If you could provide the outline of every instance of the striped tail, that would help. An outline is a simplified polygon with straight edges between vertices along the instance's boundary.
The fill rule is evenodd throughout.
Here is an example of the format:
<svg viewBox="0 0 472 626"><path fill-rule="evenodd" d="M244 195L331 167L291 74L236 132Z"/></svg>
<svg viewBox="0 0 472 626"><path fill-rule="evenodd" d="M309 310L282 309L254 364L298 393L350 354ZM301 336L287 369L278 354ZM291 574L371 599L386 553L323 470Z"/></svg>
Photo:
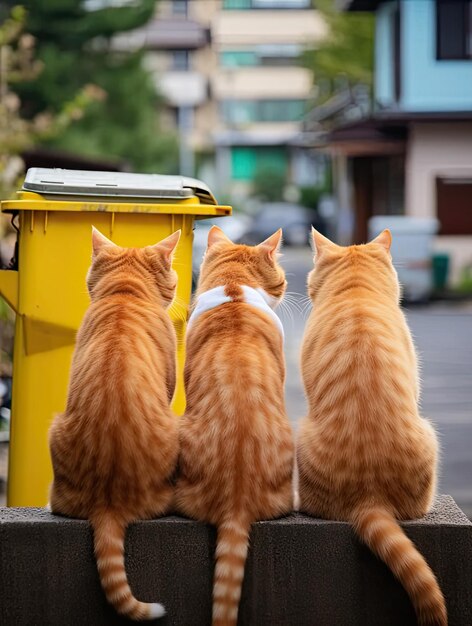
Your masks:
<svg viewBox="0 0 472 626"><path fill-rule="evenodd" d="M235 517L226 520L218 527L213 595L213 611L212 626L236 626L238 617L238 611L247 554L250 524Z"/></svg>
<svg viewBox="0 0 472 626"><path fill-rule="evenodd" d="M95 516L91 521L94 532L94 546L97 566L102 587L108 601L115 609L120 614L137 621L155 619L165 615L165 608L160 604L145 603L137 600L133 595L129 586L125 570L124 547L126 524L119 522L111 512L107 512Z"/></svg>
<svg viewBox="0 0 472 626"><path fill-rule="evenodd" d="M384 561L401 583L409 596L416 611L418 622L421 626L447 626L448 621L445 601L434 574L423 557L403 531L394 516L384 509L379 507L359 511L354 520L354 527L359 536L380 559Z"/></svg>

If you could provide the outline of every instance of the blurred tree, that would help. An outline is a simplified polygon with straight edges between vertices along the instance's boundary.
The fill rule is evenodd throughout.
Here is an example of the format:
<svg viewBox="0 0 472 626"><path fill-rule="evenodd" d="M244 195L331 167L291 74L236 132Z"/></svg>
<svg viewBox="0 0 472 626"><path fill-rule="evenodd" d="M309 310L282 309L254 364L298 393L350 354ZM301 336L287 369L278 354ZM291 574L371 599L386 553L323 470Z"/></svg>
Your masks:
<svg viewBox="0 0 472 626"><path fill-rule="evenodd" d="M265 164L258 167L254 175L253 184L253 195L264 201L273 202L280 201L283 199L283 195L286 183L286 177L284 171L279 167L269 164Z"/></svg>
<svg viewBox="0 0 472 626"><path fill-rule="evenodd" d="M63 102L61 107L55 115L48 112L41 112L27 119L22 115L22 103L14 88L22 82L37 80L41 76L43 65L35 56L35 42L33 37L24 31L26 13L22 7L14 7L10 13L0 15L1 22L0 31L0 198L8 198L17 187L18 179L23 172L23 162L20 155L27 148L35 143L47 140L64 131L75 120L79 118L90 104L102 96L102 92L94 86L88 84L74 94L74 97Z"/></svg>
<svg viewBox="0 0 472 626"><path fill-rule="evenodd" d="M352 13L342 12L337 9L335 0L316 0L314 5L326 22L328 32L326 37L317 48L306 52L304 60L307 67L313 70L315 80L320 92L320 99L325 99L341 89L353 87L360 84L371 87L373 80L374 42L374 16L369 13Z"/></svg>
<svg viewBox="0 0 472 626"><path fill-rule="evenodd" d="M22 113L29 118L42 112L59 112L87 83L92 83L105 92L106 97L88 107L82 118L59 134L49 138L45 143L54 147L89 156L119 157L128 160L137 170L168 172L176 168L177 150L175 137L160 133L157 116L159 99L151 76L142 65L143 51L133 52L113 49L112 36L137 28L146 23L154 13L156 0L123 1L121 5L105 0L22 0L28 12L27 28L36 41L37 55L44 68L39 76L17 83L15 90L22 102Z"/></svg>

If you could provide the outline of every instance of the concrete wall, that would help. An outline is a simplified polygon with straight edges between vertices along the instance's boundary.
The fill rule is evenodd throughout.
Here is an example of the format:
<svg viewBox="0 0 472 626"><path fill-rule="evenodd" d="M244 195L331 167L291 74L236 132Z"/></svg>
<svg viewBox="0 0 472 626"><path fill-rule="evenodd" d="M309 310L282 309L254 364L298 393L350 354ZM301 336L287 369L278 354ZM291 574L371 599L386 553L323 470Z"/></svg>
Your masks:
<svg viewBox="0 0 472 626"><path fill-rule="evenodd" d="M415 626L416 619L406 594L388 569L357 541L348 524L317 520L301 515L294 515L280 520L253 524L238 626ZM42 509L0 509L0 625L5 626L94 626L131 624L116 615L106 602L100 587L93 555L91 533L87 522L54 517ZM168 518L132 524L127 535L126 552L127 569L131 586L138 598L147 601L162 601L169 615L158 623L163 626L206 626L210 624L212 578L215 532L206 525L179 518ZM450 626L470 626L472 622L472 525L448 496L441 496L427 518L403 524L406 532L417 545L437 574L448 602Z"/></svg>
<svg viewBox="0 0 472 626"><path fill-rule="evenodd" d="M436 217L436 193L435 180L437 176L472 178L472 123L445 123L423 124L417 123L412 125L408 145L406 168L406 214L421 217ZM436 239L435 247L439 251L444 251L451 254L452 268L451 277L453 281L457 280L461 267L472 262L472 236L441 236Z"/></svg>

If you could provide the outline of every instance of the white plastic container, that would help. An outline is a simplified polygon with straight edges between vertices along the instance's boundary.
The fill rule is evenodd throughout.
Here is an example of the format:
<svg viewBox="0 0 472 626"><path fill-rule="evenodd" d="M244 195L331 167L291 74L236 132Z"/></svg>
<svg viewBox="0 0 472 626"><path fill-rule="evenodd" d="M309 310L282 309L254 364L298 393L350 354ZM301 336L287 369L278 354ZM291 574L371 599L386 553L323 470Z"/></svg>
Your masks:
<svg viewBox="0 0 472 626"><path fill-rule="evenodd" d="M389 228L392 234L392 246L391 251L393 260L403 291L405 299L411 301L419 301L429 299L433 286L432 258L433 254L433 242L439 228L439 221L433 218L421 218L406 216L374 216L369 221L369 240L374 239L384 228Z"/></svg>

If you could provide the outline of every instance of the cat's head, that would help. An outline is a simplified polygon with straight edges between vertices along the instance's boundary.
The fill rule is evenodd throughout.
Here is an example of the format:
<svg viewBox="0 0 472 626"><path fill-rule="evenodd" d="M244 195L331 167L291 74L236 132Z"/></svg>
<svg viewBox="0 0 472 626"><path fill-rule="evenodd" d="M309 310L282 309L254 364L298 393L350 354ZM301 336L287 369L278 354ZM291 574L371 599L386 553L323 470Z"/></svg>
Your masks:
<svg viewBox="0 0 472 626"><path fill-rule="evenodd" d="M210 230L208 237L208 244L201 267L198 289L198 294L217 286L226 285L245 285L255 288L262 288L272 299L272 306L276 306L283 297L286 289L286 284L285 274L278 262L278 253L282 240L282 230L280 229L260 244L255 246L235 244L227 237L219 227L213 226Z"/></svg>
<svg viewBox="0 0 472 626"><path fill-rule="evenodd" d="M151 291L155 288L164 307L169 306L174 298L177 281L177 274L172 268L172 258L180 238L181 230L177 231L161 241L157 244L140 248L123 248L110 241L95 228L92 228L92 263L87 275L87 286L92 300L101 294L113 291L128 291L132 285L138 281L149 287Z"/></svg>
<svg viewBox="0 0 472 626"><path fill-rule="evenodd" d="M359 274L364 275L369 282L382 289L387 294L398 300L400 296L400 288L397 275L393 265L390 250L392 239L391 232L387 228L368 244L343 247L334 243L313 228L312 233L314 255L314 269L308 274L308 292L312 300L323 286L339 289L339 278L346 289L360 283ZM357 274L354 280L353 271Z"/></svg>

